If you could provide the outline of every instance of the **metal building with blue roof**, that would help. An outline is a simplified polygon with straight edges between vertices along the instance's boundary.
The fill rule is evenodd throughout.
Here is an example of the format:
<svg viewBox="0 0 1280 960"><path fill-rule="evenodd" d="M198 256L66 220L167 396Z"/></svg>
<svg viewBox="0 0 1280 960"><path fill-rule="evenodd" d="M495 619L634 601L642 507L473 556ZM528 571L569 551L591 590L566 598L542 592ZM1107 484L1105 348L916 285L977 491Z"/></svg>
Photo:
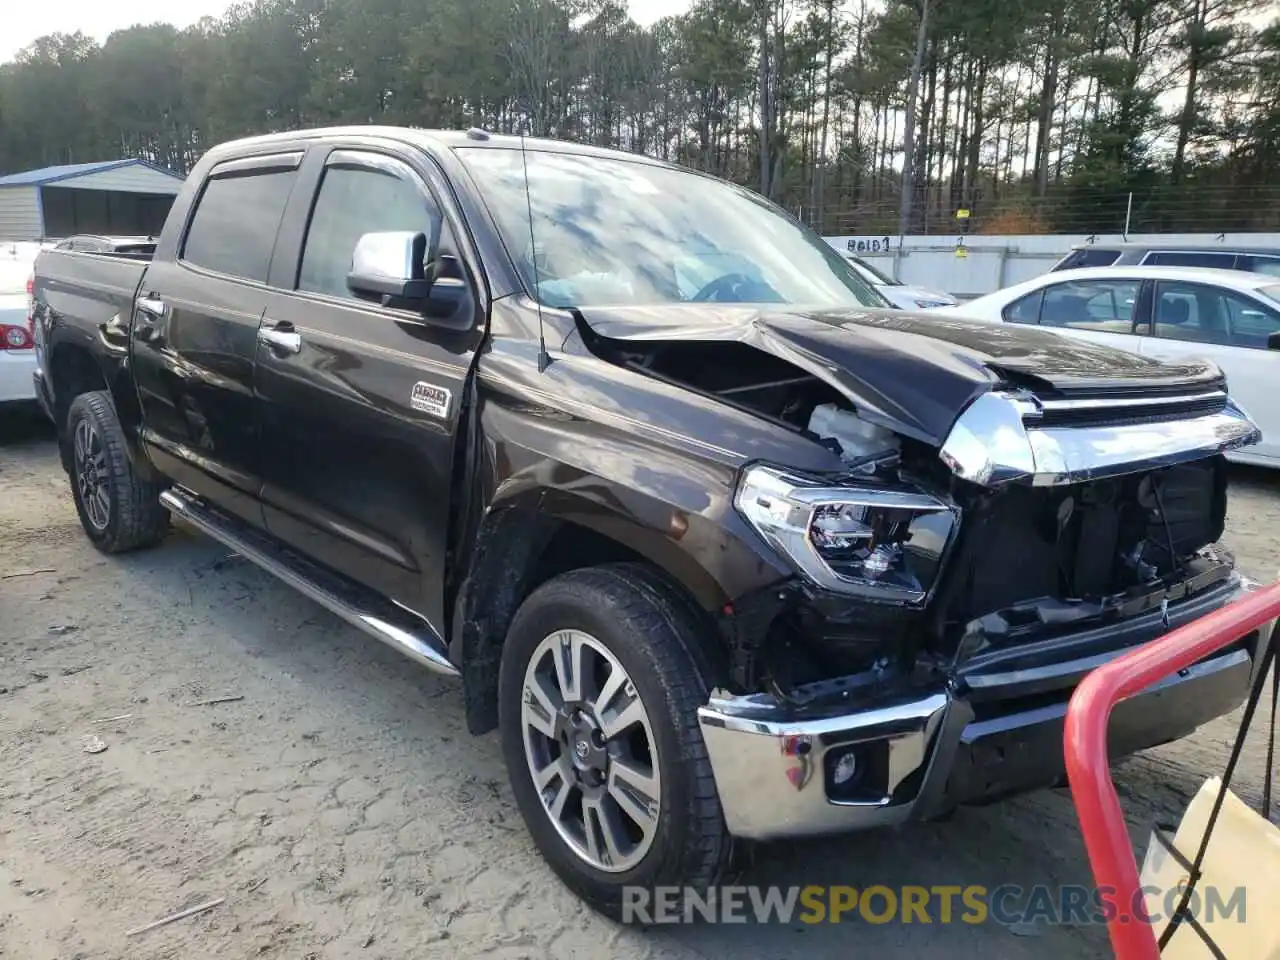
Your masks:
<svg viewBox="0 0 1280 960"><path fill-rule="evenodd" d="M157 234L183 182L182 176L138 158L47 167L0 177L0 241L25 241L55 239L78 234L124 235L135 236Z"/></svg>

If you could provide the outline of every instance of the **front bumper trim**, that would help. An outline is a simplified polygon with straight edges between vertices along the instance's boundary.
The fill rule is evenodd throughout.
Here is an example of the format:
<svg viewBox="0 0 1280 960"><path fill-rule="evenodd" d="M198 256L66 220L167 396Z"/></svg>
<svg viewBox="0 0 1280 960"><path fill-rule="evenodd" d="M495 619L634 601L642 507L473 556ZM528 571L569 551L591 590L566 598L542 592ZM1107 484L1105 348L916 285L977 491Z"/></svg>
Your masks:
<svg viewBox="0 0 1280 960"><path fill-rule="evenodd" d="M1067 702L1081 675L1160 634L1153 613L1114 627L1116 646L1104 656L1088 649L1047 666L1061 683L1051 689L1026 684L1025 670L1000 678L998 669L980 679L994 682L975 687L960 675L933 688L876 696L831 680L803 707L784 705L766 693L743 696L715 694L697 711L728 831L739 838L758 840L852 832L934 817L960 804L980 803L1059 782L1065 773L1062 740ZM1258 661L1257 652L1276 626L1271 622L1231 647L1122 701L1113 711L1108 735L1114 757L1118 757L1184 737L1201 725L1232 711L1246 698ZM829 776L841 754L851 751L874 762L857 764L867 775L853 794ZM1203 599L1218 608L1249 590L1249 584L1236 583ZM1176 619L1207 613L1197 604L1177 612Z"/></svg>
<svg viewBox="0 0 1280 960"><path fill-rule="evenodd" d="M909 818L913 803L893 803L893 793L900 784L928 762L932 746L950 707L950 694L939 692L915 699L903 699L859 712L785 720L780 708L767 709L765 696L711 699L698 713L730 833L740 837L762 839L836 832L897 823ZM873 800L831 801L825 792L824 762L826 754L837 748L874 741L887 745L887 789Z"/></svg>

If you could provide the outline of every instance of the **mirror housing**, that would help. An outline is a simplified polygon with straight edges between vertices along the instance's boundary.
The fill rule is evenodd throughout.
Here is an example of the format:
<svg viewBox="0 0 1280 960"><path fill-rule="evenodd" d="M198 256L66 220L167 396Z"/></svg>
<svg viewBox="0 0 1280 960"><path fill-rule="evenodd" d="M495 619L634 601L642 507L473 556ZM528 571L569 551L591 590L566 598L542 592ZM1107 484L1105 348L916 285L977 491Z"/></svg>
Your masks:
<svg viewBox="0 0 1280 960"><path fill-rule="evenodd" d="M455 255L440 254L427 263L428 237L422 232L400 231L363 234L357 244L353 256L351 272L347 275L347 287L359 297L377 299L383 306L417 311L437 321L470 322L469 316L459 320L458 313L467 314L462 308L470 302L471 292L462 263Z"/></svg>
<svg viewBox="0 0 1280 960"><path fill-rule="evenodd" d="M1267 347L1271 350L1280 350L1280 330L1269 335L1267 341Z"/></svg>
<svg viewBox="0 0 1280 960"><path fill-rule="evenodd" d="M443 254L434 259L427 267L426 274L429 290L427 301L427 314L438 319L448 319L470 298L470 290L461 261L453 255Z"/></svg>
<svg viewBox="0 0 1280 960"><path fill-rule="evenodd" d="M423 300L428 296L430 282L425 276L425 260L427 249L427 239L425 233L408 231L368 233L361 236L353 253L352 268L347 277L347 287L358 296L381 298L384 303Z"/></svg>

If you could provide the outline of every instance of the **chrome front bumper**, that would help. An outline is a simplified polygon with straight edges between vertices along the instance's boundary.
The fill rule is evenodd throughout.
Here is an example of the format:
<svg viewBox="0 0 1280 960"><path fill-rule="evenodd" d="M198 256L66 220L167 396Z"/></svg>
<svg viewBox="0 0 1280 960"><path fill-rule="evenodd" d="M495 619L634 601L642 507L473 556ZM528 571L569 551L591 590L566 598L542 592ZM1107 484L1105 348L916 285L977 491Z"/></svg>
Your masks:
<svg viewBox="0 0 1280 960"><path fill-rule="evenodd" d="M865 710L799 720L783 720L784 709L769 705L770 696L713 699L698 712L728 829L735 836L760 840L802 835L843 832L899 823L909 818L915 802L895 803L893 795L907 778L936 760L938 734L950 710L951 696L942 692L919 698L884 704ZM887 757L884 794L863 799L832 800L825 784L828 757L841 749L864 744L877 746Z"/></svg>
<svg viewBox="0 0 1280 960"><path fill-rule="evenodd" d="M738 837L757 840L850 832L930 818L962 803L978 803L1058 782L1064 774L1062 731L1067 702L1076 682L1098 664L1164 632L1161 622L1140 616L1122 627L1114 654L1046 667L1066 683L1047 706L1043 696L1021 699L1012 688L1004 695L990 683L952 683L933 691L871 699L829 682L805 708L783 706L770 695L712 697L698 714L729 832ZM1257 644L1269 636L1274 623L1244 641L1120 703L1113 712L1109 733L1113 757L1183 737L1200 725L1235 709L1245 698L1258 662ZM1200 604L1190 600L1182 617L1171 617L1174 627L1240 595L1238 588ZM851 784L836 785L832 771L842 754L853 751L859 768ZM1025 684L1035 671L1022 671L1012 682Z"/></svg>

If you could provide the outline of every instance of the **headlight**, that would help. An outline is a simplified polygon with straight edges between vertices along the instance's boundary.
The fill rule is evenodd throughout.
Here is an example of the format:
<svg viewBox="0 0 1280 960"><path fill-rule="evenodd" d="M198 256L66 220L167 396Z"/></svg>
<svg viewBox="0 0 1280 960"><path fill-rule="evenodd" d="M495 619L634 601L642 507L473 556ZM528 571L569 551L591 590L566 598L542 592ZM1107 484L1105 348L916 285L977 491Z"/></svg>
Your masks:
<svg viewBox="0 0 1280 960"><path fill-rule="evenodd" d="M921 491L868 485L832 487L767 466L753 466L745 471L735 497L735 506L763 538L801 573L822 588L838 592L909 603L923 601L934 584L942 558L959 518L956 508Z"/></svg>

